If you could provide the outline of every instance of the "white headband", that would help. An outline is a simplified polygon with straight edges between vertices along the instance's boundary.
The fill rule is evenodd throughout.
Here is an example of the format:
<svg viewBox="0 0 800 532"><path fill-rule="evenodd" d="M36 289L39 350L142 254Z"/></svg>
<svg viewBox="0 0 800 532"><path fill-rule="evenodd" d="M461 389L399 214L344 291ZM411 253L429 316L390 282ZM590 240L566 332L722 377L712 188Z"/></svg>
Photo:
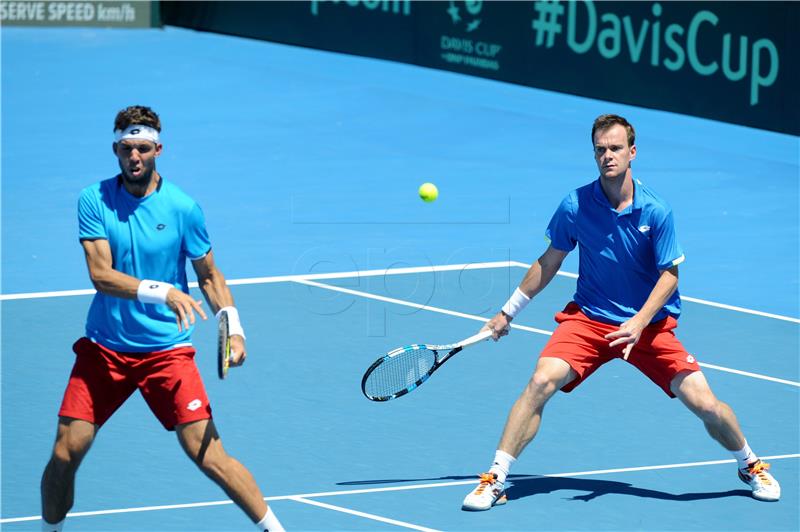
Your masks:
<svg viewBox="0 0 800 532"><path fill-rule="evenodd" d="M145 125L134 124L129 126L124 130L115 129L115 142L119 142L126 139L136 139L147 140L157 144L159 143L159 132L155 129Z"/></svg>

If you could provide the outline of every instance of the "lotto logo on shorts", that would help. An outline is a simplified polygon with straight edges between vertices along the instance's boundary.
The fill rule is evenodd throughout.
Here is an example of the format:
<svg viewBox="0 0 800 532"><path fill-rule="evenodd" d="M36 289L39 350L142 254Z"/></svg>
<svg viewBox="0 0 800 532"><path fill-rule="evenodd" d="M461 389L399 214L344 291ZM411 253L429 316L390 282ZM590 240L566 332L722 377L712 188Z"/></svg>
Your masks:
<svg viewBox="0 0 800 532"><path fill-rule="evenodd" d="M691 364L695 362L696 358L691 355L688 355L686 359L687 362Z"/></svg>
<svg viewBox="0 0 800 532"><path fill-rule="evenodd" d="M199 399L195 399L188 403L187 408L187 409L191 411L195 411L196 410L202 406L202 402Z"/></svg>

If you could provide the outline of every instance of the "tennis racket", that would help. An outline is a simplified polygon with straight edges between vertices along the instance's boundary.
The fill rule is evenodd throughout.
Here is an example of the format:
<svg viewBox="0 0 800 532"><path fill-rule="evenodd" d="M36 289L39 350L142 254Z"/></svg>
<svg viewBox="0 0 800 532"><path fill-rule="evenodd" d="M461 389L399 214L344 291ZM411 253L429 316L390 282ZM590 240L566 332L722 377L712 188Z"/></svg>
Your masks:
<svg viewBox="0 0 800 532"><path fill-rule="evenodd" d="M492 337L492 331L486 330L457 343L446 345L414 344L398 348L377 359L367 370L363 376L361 385L363 394L372 401L386 401L400 397L414 390L426 381L435 371L456 354L465 348Z"/></svg>
<svg viewBox="0 0 800 532"><path fill-rule="evenodd" d="M227 311L222 311L219 316L218 321L218 375L220 379L225 379L227 375L230 366L231 350L231 346L229 330L229 323Z"/></svg>

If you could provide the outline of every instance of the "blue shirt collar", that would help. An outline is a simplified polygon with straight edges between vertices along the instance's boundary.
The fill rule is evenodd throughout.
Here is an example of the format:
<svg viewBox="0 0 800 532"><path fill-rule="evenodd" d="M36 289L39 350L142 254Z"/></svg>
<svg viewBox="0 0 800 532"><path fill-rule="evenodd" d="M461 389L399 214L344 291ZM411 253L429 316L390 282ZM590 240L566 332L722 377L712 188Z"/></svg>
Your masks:
<svg viewBox="0 0 800 532"><path fill-rule="evenodd" d="M633 178L634 190L634 195L632 205L628 207L618 214L620 215L627 214L635 210L641 210L643 206L644 201L639 187L643 185L637 178ZM602 188L600 178L598 177L593 186L593 197L602 205L611 210L615 210L611 205Z"/></svg>

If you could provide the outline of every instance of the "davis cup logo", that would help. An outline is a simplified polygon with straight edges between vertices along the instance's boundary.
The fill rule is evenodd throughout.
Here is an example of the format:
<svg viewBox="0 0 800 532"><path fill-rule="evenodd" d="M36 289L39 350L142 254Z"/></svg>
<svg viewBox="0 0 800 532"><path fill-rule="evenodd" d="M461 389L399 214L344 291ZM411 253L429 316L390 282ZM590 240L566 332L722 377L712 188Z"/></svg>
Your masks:
<svg viewBox="0 0 800 532"><path fill-rule="evenodd" d="M484 1L476 0L457 2L450 0L448 4L447 12L452 22L452 28L459 30L452 33L440 35L440 57L446 63L465 66L469 68L498 71L500 67L499 56L503 46L499 44L481 40L477 34L486 32L475 32L481 25L482 21L481 14Z"/></svg>
<svg viewBox="0 0 800 532"><path fill-rule="evenodd" d="M454 25L459 25L463 22L465 25L465 31L469 33L475 30L481 23L481 19L477 17L481 12L483 0L468 0L464 2L459 2L459 4L464 4L463 10L457 6L455 1L450 0L447 11Z"/></svg>

